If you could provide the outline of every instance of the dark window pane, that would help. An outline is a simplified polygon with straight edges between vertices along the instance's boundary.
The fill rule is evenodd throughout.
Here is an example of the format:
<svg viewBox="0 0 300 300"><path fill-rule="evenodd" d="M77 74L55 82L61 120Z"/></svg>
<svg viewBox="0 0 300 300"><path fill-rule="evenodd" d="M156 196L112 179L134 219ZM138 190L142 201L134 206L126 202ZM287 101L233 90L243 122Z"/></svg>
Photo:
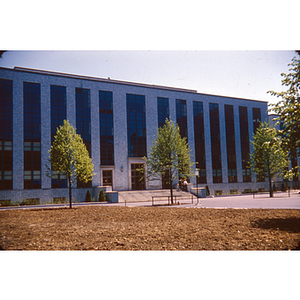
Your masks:
<svg viewBox="0 0 300 300"><path fill-rule="evenodd" d="M180 130L180 133L182 138L184 137L188 138L187 133L187 125L186 104L186 100L184 100L176 99L176 121L179 126Z"/></svg>
<svg viewBox="0 0 300 300"><path fill-rule="evenodd" d="M236 157L235 140L234 119L234 113L233 106L231 105L225 105L225 115L226 133L227 153L228 175L228 182L237 182L237 177L236 172L232 172L232 170L236 170Z"/></svg>
<svg viewBox="0 0 300 300"><path fill-rule="evenodd" d="M146 156L146 132L145 109L145 96L141 95L127 94L127 119L128 141L128 157L141 157Z"/></svg>
<svg viewBox="0 0 300 300"><path fill-rule="evenodd" d="M219 108L218 104L214 103L209 103L210 119L211 141L212 162L213 178L213 182L216 183L222 183L222 170L221 157L220 136L219 114Z"/></svg>
<svg viewBox="0 0 300 300"><path fill-rule="evenodd" d="M250 169L248 169L249 153L250 152L249 147L249 141L248 120L248 114L247 107L240 106L239 109L240 132L241 143L242 163L243 178L243 182L251 182L251 178Z"/></svg>

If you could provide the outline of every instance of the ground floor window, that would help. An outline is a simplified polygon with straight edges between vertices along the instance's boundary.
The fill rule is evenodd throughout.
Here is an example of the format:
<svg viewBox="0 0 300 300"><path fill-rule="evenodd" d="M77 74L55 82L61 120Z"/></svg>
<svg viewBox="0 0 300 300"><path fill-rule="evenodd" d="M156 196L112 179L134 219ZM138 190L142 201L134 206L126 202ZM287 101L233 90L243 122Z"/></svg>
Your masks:
<svg viewBox="0 0 300 300"><path fill-rule="evenodd" d="M102 173L103 182L103 186L113 186L112 177L112 170L103 170Z"/></svg>
<svg viewBox="0 0 300 300"><path fill-rule="evenodd" d="M144 190L145 188L145 179L142 179L142 174L140 170L143 166L143 164L131 164L131 176L132 190Z"/></svg>

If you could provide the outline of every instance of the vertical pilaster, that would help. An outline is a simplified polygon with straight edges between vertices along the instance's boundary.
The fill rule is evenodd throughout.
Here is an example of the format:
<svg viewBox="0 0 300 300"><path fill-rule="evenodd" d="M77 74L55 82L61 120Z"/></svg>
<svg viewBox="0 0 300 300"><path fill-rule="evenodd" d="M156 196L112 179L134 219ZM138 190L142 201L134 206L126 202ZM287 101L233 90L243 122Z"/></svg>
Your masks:
<svg viewBox="0 0 300 300"><path fill-rule="evenodd" d="M100 186L100 146L99 115L99 91L94 88L93 87L90 91L91 109L91 152L92 162L94 166L94 171L95 175L93 177L92 182L92 186Z"/></svg>
<svg viewBox="0 0 300 300"><path fill-rule="evenodd" d="M51 178L46 176L46 164L49 165L48 158L49 160L49 155L48 151L50 150L51 144L51 111L50 90L50 84L45 82L41 84L41 188L51 188Z"/></svg>
<svg viewBox="0 0 300 300"><path fill-rule="evenodd" d="M190 155L191 153L191 161L194 162L196 161L195 150L194 130L194 126L193 107L193 103L192 99L187 101L187 122L188 140L188 144L190 151L191 149ZM191 178L191 183L196 184L196 178L194 177ZM196 164L194 164L194 168L196 168Z"/></svg>
<svg viewBox="0 0 300 300"><path fill-rule="evenodd" d="M116 190L129 190L128 169L128 160L127 131L127 118L126 95L126 89L116 89L113 95L114 127L114 132L115 160L115 186Z"/></svg>
<svg viewBox="0 0 300 300"><path fill-rule="evenodd" d="M226 128L225 115L225 111L224 104L219 103L219 114L220 134L220 138L221 156L222 176L222 182L224 183L228 183L228 168L227 155L226 136Z"/></svg>
<svg viewBox="0 0 300 300"><path fill-rule="evenodd" d="M24 185L23 176L24 171L23 154L24 137L23 130L23 82L19 74L15 74L13 82L13 190L22 190Z"/></svg>
<svg viewBox="0 0 300 300"><path fill-rule="evenodd" d="M242 165L242 157L241 146L240 127L239 111L239 107L238 105L234 105L234 110L235 130L235 134L236 144L235 142L236 150L236 157L237 177L237 182L241 183L243 182Z"/></svg>
<svg viewBox="0 0 300 300"><path fill-rule="evenodd" d="M204 128L205 142L205 146L206 166L206 171L207 181L208 185L213 183L212 166L212 162L211 145L211 141L210 122L209 103L208 100L203 102L204 120Z"/></svg>

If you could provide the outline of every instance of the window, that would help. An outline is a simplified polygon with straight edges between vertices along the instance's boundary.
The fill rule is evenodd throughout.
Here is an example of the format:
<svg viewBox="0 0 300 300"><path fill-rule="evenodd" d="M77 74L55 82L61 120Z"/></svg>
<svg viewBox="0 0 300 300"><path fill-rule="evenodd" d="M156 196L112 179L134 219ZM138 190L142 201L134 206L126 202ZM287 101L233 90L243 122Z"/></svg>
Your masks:
<svg viewBox="0 0 300 300"><path fill-rule="evenodd" d="M200 169L199 176L197 177L198 183L206 183L206 166L205 147L204 126L204 124L203 103L201 102L194 101L193 103L194 125L194 132L195 148L195 152L196 168Z"/></svg>
<svg viewBox="0 0 300 300"><path fill-rule="evenodd" d="M113 93L108 91L99 91L99 109L100 131L100 157L101 165L114 165L114 140L113 117Z"/></svg>
<svg viewBox="0 0 300 300"><path fill-rule="evenodd" d="M162 127L165 123L166 119L169 119L169 99L167 98L157 97L158 113L158 127Z"/></svg>
<svg viewBox="0 0 300 300"><path fill-rule="evenodd" d="M52 143L54 140L54 136L56 135L58 127L62 125L63 125L63 121L67 118L66 115L66 88L65 86L61 86L52 85L50 86L51 100L51 137ZM51 179L51 184L52 188L66 188L67 186L67 182L66 178L63 178L61 174L56 174ZM38 145L35 146L34 149L38 149Z"/></svg>
<svg viewBox="0 0 300 300"><path fill-rule="evenodd" d="M146 150L146 127L145 104L145 96L141 95L127 94L127 123L128 145L128 157L143 157L147 155Z"/></svg>
<svg viewBox="0 0 300 300"><path fill-rule="evenodd" d="M176 121L180 129L180 133L182 138L184 137L188 138L187 129L187 111L186 100L184 100L176 99Z"/></svg>
<svg viewBox="0 0 300 300"><path fill-rule="evenodd" d="M12 171L4 171L4 175L3 176L4 178L2 179L7 180L12 180Z"/></svg>
<svg viewBox="0 0 300 300"><path fill-rule="evenodd" d="M256 132L257 128L258 128L261 121L261 109L259 108L252 108L253 116L253 129L254 133Z"/></svg>
<svg viewBox="0 0 300 300"><path fill-rule="evenodd" d="M77 88L75 89L76 95L76 122L77 134L81 135L82 138L90 155L91 155L91 126L90 103L90 89ZM88 183L84 183L78 180L77 183L77 187L91 187L93 182L89 181Z"/></svg>
<svg viewBox="0 0 300 300"><path fill-rule="evenodd" d="M228 175L228 181L229 183L233 182L237 182L236 160L235 138L234 121L234 114L233 105L225 105L225 113L226 135L227 153Z"/></svg>
<svg viewBox="0 0 300 300"><path fill-rule="evenodd" d="M221 157L220 136L219 114L219 108L218 104L214 103L209 103L210 119L211 141L212 166L213 179L213 183L222 183L222 170Z"/></svg>
<svg viewBox="0 0 300 300"><path fill-rule="evenodd" d="M24 182L24 189L37 189L41 188L41 111L40 84L38 83L23 82L24 112L23 110L24 122Z"/></svg>
<svg viewBox="0 0 300 300"><path fill-rule="evenodd" d="M40 142L33 142L33 151L41 151L41 147Z"/></svg>
<svg viewBox="0 0 300 300"><path fill-rule="evenodd" d="M103 178L103 186L112 186L112 170L103 170L102 174Z"/></svg>
<svg viewBox="0 0 300 300"><path fill-rule="evenodd" d="M132 186L132 190L144 190L145 188L145 179L141 180L142 176L142 174L140 170L143 166L143 164L131 164L131 174Z"/></svg>
<svg viewBox="0 0 300 300"><path fill-rule="evenodd" d="M240 106L239 109L240 132L241 143L242 163L243 182L251 182L251 173L249 167L248 169L249 154L250 150L249 149L249 141L248 120L248 116L247 107Z"/></svg>
<svg viewBox="0 0 300 300"><path fill-rule="evenodd" d="M5 190L12 189L12 138L13 130L12 97L12 80L0 79L0 190Z"/></svg>
<svg viewBox="0 0 300 300"><path fill-rule="evenodd" d="M66 118L66 87L62 86L58 86L52 85L50 86L51 100L51 133L52 143L54 139L55 134L56 136L57 128L61 125L63 125L63 122Z"/></svg>
<svg viewBox="0 0 300 300"><path fill-rule="evenodd" d="M76 88L76 123L77 133L80 134L91 156L91 125L90 104L90 89Z"/></svg>

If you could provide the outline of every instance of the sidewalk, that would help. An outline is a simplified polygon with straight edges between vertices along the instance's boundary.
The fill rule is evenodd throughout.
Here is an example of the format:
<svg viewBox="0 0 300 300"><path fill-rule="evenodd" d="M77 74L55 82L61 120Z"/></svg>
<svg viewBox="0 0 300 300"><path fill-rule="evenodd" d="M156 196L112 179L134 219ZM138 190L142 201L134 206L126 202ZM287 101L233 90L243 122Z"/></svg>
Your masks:
<svg viewBox="0 0 300 300"><path fill-rule="evenodd" d="M167 205L167 201L159 201L155 207L162 207L166 208L170 207L181 208L226 208L247 209L245 208L254 209L300 209L300 195L298 191L290 191L290 198L287 193L280 192L274 193L274 197L270 199L269 194L256 194L254 199L252 194L248 195L239 195L223 196L203 198L198 198L198 206L197 204L197 200L194 196L193 202L189 199L179 200L179 206L176 200L176 205ZM73 203L71 207L86 206L105 206L138 207L152 207L152 200L147 201L141 201L114 203L87 202ZM0 207L0 210L19 209L30 209L65 208L69 208L69 202L65 204L54 204L42 205L22 206Z"/></svg>

